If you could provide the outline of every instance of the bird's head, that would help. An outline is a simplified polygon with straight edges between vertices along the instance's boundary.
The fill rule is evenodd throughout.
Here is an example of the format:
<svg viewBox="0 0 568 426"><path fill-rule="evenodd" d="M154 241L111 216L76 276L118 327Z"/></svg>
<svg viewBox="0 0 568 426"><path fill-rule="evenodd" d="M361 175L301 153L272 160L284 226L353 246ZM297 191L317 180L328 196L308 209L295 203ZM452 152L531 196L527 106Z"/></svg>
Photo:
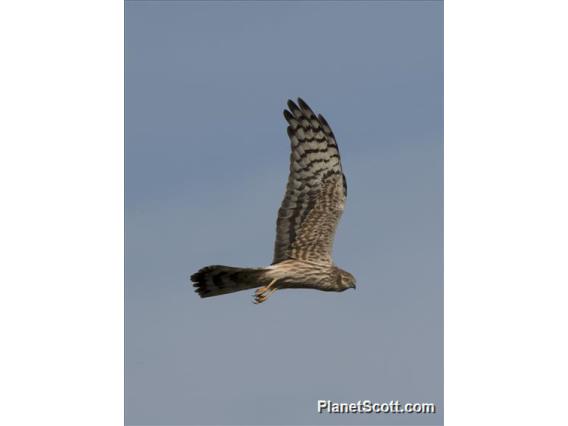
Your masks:
<svg viewBox="0 0 568 426"><path fill-rule="evenodd" d="M339 268L337 268L338 276L337 283L340 288L340 292L351 288L356 289L356 280L354 276L350 273L346 271Z"/></svg>

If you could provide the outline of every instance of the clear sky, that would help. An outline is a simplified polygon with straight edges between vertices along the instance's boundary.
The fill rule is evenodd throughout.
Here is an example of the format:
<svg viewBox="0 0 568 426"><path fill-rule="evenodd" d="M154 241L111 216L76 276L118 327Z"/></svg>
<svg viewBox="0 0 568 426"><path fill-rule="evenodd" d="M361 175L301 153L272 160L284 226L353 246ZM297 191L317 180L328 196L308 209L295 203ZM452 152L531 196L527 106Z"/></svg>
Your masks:
<svg viewBox="0 0 568 426"><path fill-rule="evenodd" d="M128 425L260 424L382 424L431 425L442 423L443 377L443 2L428 1L340 2L126 2L125 46L126 158L126 421ZM289 143L282 111L287 99L299 96L325 117L336 133L349 188L346 208L338 229L334 253L335 263L357 276L357 290L337 294L303 290L276 292L264 305L252 305L252 291L200 300L189 283L189 276L204 265L263 266L271 263L277 210L282 199L288 171ZM436 415L316 414L317 399L347 402L362 400L436 403L439 411Z"/></svg>

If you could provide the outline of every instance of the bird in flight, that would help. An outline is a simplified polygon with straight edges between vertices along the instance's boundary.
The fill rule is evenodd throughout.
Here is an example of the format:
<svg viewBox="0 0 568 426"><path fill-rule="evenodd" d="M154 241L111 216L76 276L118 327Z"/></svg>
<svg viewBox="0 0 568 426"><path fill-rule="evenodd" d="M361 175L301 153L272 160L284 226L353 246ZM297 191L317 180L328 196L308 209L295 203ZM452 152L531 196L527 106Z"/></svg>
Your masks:
<svg viewBox="0 0 568 426"><path fill-rule="evenodd" d="M330 126L321 114L317 116L303 100L298 97L298 105L289 99L284 115L288 125L287 130L291 143L290 170L284 198L278 212L273 263L269 266L260 268L246 268L215 265L204 267L190 277L196 292L204 298L257 288L253 303L262 303L275 292L282 289L312 289L339 292L355 287L356 280L352 274L337 267L332 260L332 249L336 228L342 214L347 193L346 177L343 173L337 143Z"/></svg>

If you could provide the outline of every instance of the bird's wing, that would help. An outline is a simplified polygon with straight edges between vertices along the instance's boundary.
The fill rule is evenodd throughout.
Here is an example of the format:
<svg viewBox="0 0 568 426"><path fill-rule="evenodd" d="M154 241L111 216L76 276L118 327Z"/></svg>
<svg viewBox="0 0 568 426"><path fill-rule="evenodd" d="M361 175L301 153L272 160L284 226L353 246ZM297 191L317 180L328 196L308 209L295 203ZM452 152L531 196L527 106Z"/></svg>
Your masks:
<svg viewBox="0 0 568 426"><path fill-rule="evenodd" d="M342 213L347 192L346 181L342 171L339 152L333 132L322 115L316 116L311 109L302 99L298 99L298 105L288 100L288 109L283 112L289 125L287 129L291 143L290 172L283 202L278 212L274 259L273 264L290 258L321 263L332 263L331 255L335 231Z"/></svg>

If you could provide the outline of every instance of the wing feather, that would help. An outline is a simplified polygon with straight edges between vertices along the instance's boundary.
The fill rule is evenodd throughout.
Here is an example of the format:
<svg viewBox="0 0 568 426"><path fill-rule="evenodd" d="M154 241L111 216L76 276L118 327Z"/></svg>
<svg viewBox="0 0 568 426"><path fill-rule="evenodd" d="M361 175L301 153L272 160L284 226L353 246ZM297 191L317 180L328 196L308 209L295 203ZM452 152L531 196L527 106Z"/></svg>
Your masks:
<svg viewBox="0 0 568 426"><path fill-rule="evenodd" d="M291 142L290 171L284 199L278 212L274 259L273 264L290 258L323 263L332 263L331 255L335 231L342 213L347 192L346 180L342 170L339 152L335 138L329 125L322 115L316 116L312 110L302 99L298 99L298 106L292 100L288 101L288 109L283 112L288 125L287 131Z"/></svg>

